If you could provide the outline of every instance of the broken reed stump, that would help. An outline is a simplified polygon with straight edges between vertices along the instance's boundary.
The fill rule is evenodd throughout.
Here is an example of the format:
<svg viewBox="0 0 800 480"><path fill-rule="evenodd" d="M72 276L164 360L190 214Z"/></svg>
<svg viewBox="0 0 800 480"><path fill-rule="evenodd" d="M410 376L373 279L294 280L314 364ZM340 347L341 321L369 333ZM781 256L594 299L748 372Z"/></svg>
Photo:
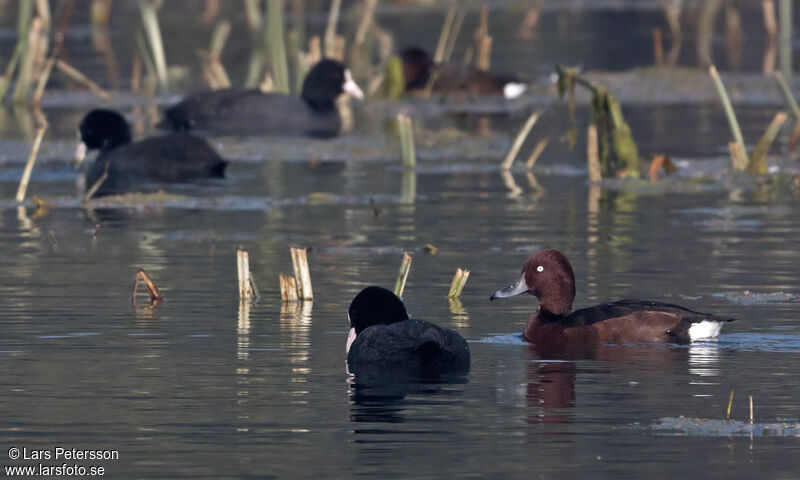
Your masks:
<svg viewBox="0 0 800 480"><path fill-rule="evenodd" d="M307 248L292 247L290 248L293 264L294 274L297 284L298 299L303 300L313 300L313 294L307 257Z"/></svg>
<svg viewBox="0 0 800 480"><path fill-rule="evenodd" d="M401 266L399 270L394 289L394 293L399 297L402 297L412 262L412 257L406 252L404 252L402 261Z"/></svg>
<svg viewBox="0 0 800 480"><path fill-rule="evenodd" d="M787 104L788 104L795 118L795 125L790 136L789 143L789 151L793 152L797 142L800 137L800 108L784 78L780 72L774 72L774 76L782 92Z"/></svg>
<svg viewBox="0 0 800 480"><path fill-rule="evenodd" d="M249 266L249 254L246 250L239 249L237 252L237 272L239 295L240 301L252 303L259 299L258 291Z"/></svg>
<svg viewBox="0 0 800 480"><path fill-rule="evenodd" d="M597 131L597 127L591 123L587 129L587 164L589 180L591 184L597 184L601 183L602 179L601 167L600 163Z"/></svg>
<svg viewBox="0 0 800 480"><path fill-rule="evenodd" d="M778 112L774 117L756 146L749 159L747 168L747 172L752 175L765 175L768 173L767 156L769 148L787 119L788 115L784 112Z"/></svg>
<svg viewBox="0 0 800 480"><path fill-rule="evenodd" d="M500 168L504 170L509 170L511 167L521 147L541 114L541 111L536 111L531 114L522 128L518 133L513 142L502 163Z"/></svg>
<svg viewBox="0 0 800 480"><path fill-rule="evenodd" d="M731 158L735 170L745 170L747 166L746 148L739 124L732 107L729 97L715 66L711 64L709 71L723 106L735 144L731 149Z"/></svg>
<svg viewBox="0 0 800 480"><path fill-rule="evenodd" d="M15 200L18 202L23 202L25 197L27 188L29 183L32 172L43 137L47 129L47 122L38 127L38 129L27 161L18 188Z"/></svg>
<svg viewBox="0 0 800 480"><path fill-rule="evenodd" d="M545 137L539 141L532 152L527 160L526 164L526 168L530 170L533 168L536 162L548 144L549 142L549 137Z"/></svg>
<svg viewBox="0 0 800 480"><path fill-rule="evenodd" d="M134 280L133 289L131 297L131 301L135 306L138 287L140 280L144 283L147 292L150 298L150 305L158 304L163 298L163 297L153 281L144 269L139 269L136 274Z"/></svg>
<svg viewBox="0 0 800 480"><path fill-rule="evenodd" d="M396 116L398 134L401 150L401 155L404 168L414 168L416 164L416 155L413 128L412 120L406 115L401 113Z"/></svg>
<svg viewBox="0 0 800 480"><path fill-rule="evenodd" d="M457 268L456 272L451 282L450 288L448 294L448 299L457 299L460 297L464 287L465 286L470 274L470 270L463 269Z"/></svg>
<svg viewBox="0 0 800 480"><path fill-rule="evenodd" d="M294 277L289 275L279 274L279 278L281 294L281 299L283 303L290 302L294 302L298 300L297 282Z"/></svg>

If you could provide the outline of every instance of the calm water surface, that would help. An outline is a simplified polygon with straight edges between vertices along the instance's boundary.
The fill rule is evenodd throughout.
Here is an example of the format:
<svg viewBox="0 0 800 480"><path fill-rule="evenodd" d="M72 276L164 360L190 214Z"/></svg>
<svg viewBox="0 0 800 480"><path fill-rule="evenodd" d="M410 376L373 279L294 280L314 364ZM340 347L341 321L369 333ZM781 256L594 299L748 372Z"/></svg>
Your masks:
<svg viewBox="0 0 800 480"><path fill-rule="evenodd" d="M781 432L775 425L795 425L800 415L800 330L797 304L800 249L797 187L762 188L721 181L673 181L653 187L610 183L603 188L587 188L580 144L572 153L556 140L568 126L563 105L549 109L536 131L552 139L533 176L519 169L503 177L496 167L528 111L485 121L444 115L419 122L420 162L415 173L403 172L384 121L366 106L356 111L359 127L353 135L328 142L278 139L213 139L230 164L228 179L170 189L181 197L166 204L91 209L79 205L74 192L77 174L67 163L83 107L46 110L51 126L28 192L51 200L55 207L41 218L11 201L31 142L24 112L3 112L0 145L0 389L0 466L39 462L10 462L5 453L10 447L51 450L56 447L118 450L120 460L82 463L105 465L108 478L454 478L656 478L695 477L698 471L711 478L798 478L798 429ZM542 357L518 335L537 302L530 296L489 303L489 295L515 278L529 253L544 247L558 248L570 258L577 276L577 307L622 297L658 299L735 318L717 341L683 346L653 345L603 346L579 358ZM404 250L415 257L404 298L411 314L456 329L471 342L472 371L464 381L438 384L360 385L346 374L344 349L349 301L370 283L391 287ZM625 109L645 156L662 150L711 172L726 164L727 127L718 106L640 107ZM289 245L308 246L315 300L300 307L279 304L278 273L291 271ZM246 247L263 298L255 305L241 307L236 294L235 250ZM130 305L132 279L138 267L147 270L165 294L165 302L150 308L142 295ZM731 389L735 392L731 418L747 422L752 395L757 426L769 426L771 434L734 432L723 423ZM758 136L775 111L743 107L739 112L747 139ZM457 266L472 272L460 303L449 303L445 294ZM640 14L634 37L648 38L658 11ZM684 415L694 428L659 428ZM640 52L606 68L638 66ZM150 119L156 110L125 111L132 119ZM569 52L592 42L577 36ZM540 52L540 67L555 60ZM500 49L498 63L512 61Z"/></svg>

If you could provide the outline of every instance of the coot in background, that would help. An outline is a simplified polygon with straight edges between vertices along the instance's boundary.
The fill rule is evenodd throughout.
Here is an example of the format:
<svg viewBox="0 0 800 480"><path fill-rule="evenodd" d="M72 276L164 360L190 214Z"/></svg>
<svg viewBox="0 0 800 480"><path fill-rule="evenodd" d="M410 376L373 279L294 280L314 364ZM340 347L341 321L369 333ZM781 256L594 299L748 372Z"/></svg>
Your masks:
<svg viewBox="0 0 800 480"><path fill-rule="evenodd" d="M286 135L291 136L334 137L340 133L343 120L335 102L340 95L347 94L360 100L364 94L353 80L349 70L341 62L325 59L317 63L309 72L304 80L300 96L263 92L257 89L228 88L192 95L165 111L165 121L160 125L175 130L191 130L210 134L227 135Z"/></svg>

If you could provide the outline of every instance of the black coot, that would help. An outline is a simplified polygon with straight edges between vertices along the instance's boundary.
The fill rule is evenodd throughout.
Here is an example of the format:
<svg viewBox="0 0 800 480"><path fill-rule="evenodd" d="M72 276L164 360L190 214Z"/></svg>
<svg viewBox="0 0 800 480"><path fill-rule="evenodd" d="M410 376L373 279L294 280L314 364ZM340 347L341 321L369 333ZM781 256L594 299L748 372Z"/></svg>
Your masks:
<svg viewBox="0 0 800 480"><path fill-rule="evenodd" d="M427 378L445 375L462 375L468 373L470 366L470 354L467 342L456 332L422 320L409 319L403 302L389 290L375 286L370 286L361 291L352 301L348 313L351 328L347 344L347 362L349 371L356 375L399 375L409 378Z"/></svg>
<svg viewBox="0 0 800 480"><path fill-rule="evenodd" d="M188 97L165 112L165 120L161 126L175 130L191 130L220 135L276 135L330 137L339 135L342 125L341 116L335 101L343 92L355 98L363 98L363 93L353 80L349 70L340 62L325 59L319 62L311 69L305 78L300 96L271 93L264 93L257 89L244 89L232 88L200 93Z"/></svg>
<svg viewBox="0 0 800 480"><path fill-rule="evenodd" d="M196 179L224 177L226 163L204 139L185 133L175 133L148 138L132 143L130 127L122 115L114 111L97 108L88 113L81 122L79 129L80 137L87 150L99 149L99 154L86 173L86 188L90 189L105 175L104 179L93 195L97 196L122 193L133 190L143 183L152 182L184 182Z"/></svg>

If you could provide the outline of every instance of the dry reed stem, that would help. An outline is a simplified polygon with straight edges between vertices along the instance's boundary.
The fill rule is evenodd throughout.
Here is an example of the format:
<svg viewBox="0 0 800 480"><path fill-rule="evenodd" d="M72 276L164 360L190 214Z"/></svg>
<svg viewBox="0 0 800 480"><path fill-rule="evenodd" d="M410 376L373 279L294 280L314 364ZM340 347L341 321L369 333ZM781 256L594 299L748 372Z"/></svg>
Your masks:
<svg viewBox="0 0 800 480"><path fill-rule="evenodd" d="M38 83L32 100L32 104L36 107L40 106L43 95L53 67L56 62L55 56L51 56L48 60L38 81Z"/></svg>
<svg viewBox="0 0 800 480"><path fill-rule="evenodd" d="M365 0L362 9L362 13L360 21L356 31L353 48L355 49L362 45L366 38L366 34L370 27L374 21L374 14L377 4L377 0Z"/></svg>
<svg viewBox="0 0 800 480"><path fill-rule="evenodd" d="M721 100L729 125L734 140L738 145L735 149L737 153L731 156L735 170L744 170L747 166L746 154L744 156L744 162L742 162L742 158L738 153L740 150L746 152L746 148L739 124L732 107L729 97L715 66L711 64L709 71Z"/></svg>
<svg viewBox="0 0 800 480"><path fill-rule="evenodd" d="M664 53L663 44L662 33L660 28L655 28L652 32L653 39L654 61L655 66L659 67L663 66L664 62Z"/></svg>
<svg viewBox="0 0 800 480"><path fill-rule="evenodd" d="M131 297L131 301L134 305L140 280L144 283L147 292L150 298L150 303L151 305L163 300L163 297L153 281L144 269L139 269L136 274L134 280L133 289Z"/></svg>
<svg viewBox="0 0 800 480"><path fill-rule="evenodd" d="M457 9L457 5L454 3L449 6L445 17L437 44L433 60L435 64L440 64L442 61L456 14Z"/></svg>
<svg viewBox="0 0 800 480"><path fill-rule="evenodd" d="M413 169L416 164L416 154L412 120L406 115L401 113L396 116L397 121L398 135L400 141L402 162L404 167L408 169Z"/></svg>
<svg viewBox="0 0 800 480"><path fill-rule="evenodd" d="M750 418L750 423L753 424L754 422L754 417L753 398L751 394L749 397L749 407L750 415L749 420Z"/></svg>
<svg viewBox="0 0 800 480"><path fill-rule="evenodd" d="M255 297L249 264L249 252L239 249L237 252L237 273L239 292L239 297L241 302L252 302Z"/></svg>
<svg viewBox="0 0 800 480"><path fill-rule="evenodd" d="M448 294L448 298L453 299L457 299L461 296L464 286L465 286L470 274L470 271L465 269L457 268L456 272L451 282L451 285Z"/></svg>
<svg viewBox="0 0 800 480"><path fill-rule="evenodd" d="M781 72L778 71L773 74L782 92L786 102L790 107L796 120L796 121L800 122L800 108L794 96L784 78Z"/></svg>
<svg viewBox="0 0 800 480"><path fill-rule="evenodd" d="M336 27L338 20L341 7L341 0L331 0L326 28L324 34L324 45L326 58L337 58L335 55Z"/></svg>
<svg viewBox="0 0 800 480"><path fill-rule="evenodd" d="M489 34L488 23L488 4L484 4L481 10L480 17L480 25L475 34L475 41L476 61L475 66L478 70L487 71L490 67L490 62L492 42L492 38Z"/></svg>
<svg viewBox="0 0 800 480"><path fill-rule="evenodd" d="M283 303L290 302L294 302L298 300L298 292L296 279L290 275L279 274L279 278L281 294L281 299Z"/></svg>
<svg viewBox="0 0 800 480"><path fill-rule="evenodd" d="M599 184L602 180L602 173L599 156L599 144L596 124L590 124L587 130L587 165L590 184Z"/></svg>
<svg viewBox="0 0 800 480"><path fill-rule="evenodd" d="M549 143L549 137L545 137L539 141L530 155L526 163L526 169L532 169L537 161L541 154Z"/></svg>
<svg viewBox="0 0 800 480"><path fill-rule="evenodd" d="M110 162L106 161L104 171L102 175L98 179L87 191L84 196L83 201L84 203L89 201L91 198L102 185L108 177L108 173Z"/></svg>
<svg viewBox="0 0 800 480"><path fill-rule="evenodd" d="M450 61L456 43L466 15L465 9L459 8L452 28L449 34L449 37L442 60L442 63L446 63Z"/></svg>
<svg viewBox="0 0 800 480"><path fill-rule="evenodd" d="M762 0L762 8L764 24L767 37L767 44L762 65L762 72L766 74L774 73L777 54L778 32L774 0Z"/></svg>
<svg viewBox="0 0 800 480"><path fill-rule="evenodd" d="M295 278L297 282L298 286L299 299L304 300L313 300L313 294L307 257L307 248L290 247Z"/></svg>
<svg viewBox="0 0 800 480"><path fill-rule="evenodd" d="M110 101L110 95L98 85L79 71L62 60L56 60L56 67L71 79L89 88L93 93L106 102Z"/></svg>
<svg viewBox="0 0 800 480"><path fill-rule="evenodd" d="M394 289L394 292L398 297L402 297L406 283L409 273L412 261L412 257L406 252L404 252L402 261L401 266L399 270Z"/></svg>
<svg viewBox="0 0 800 480"><path fill-rule="evenodd" d="M506 170L510 169L521 147L541 114L540 110L531 114L524 125L515 138L500 167L501 169Z"/></svg>
<svg viewBox="0 0 800 480"><path fill-rule="evenodd" d="M47 129L47 124L45 123L38 127L23 173L17 190L16 199L17 202L23 202L30 179L30 178L43 137Z"/></svg>
<svg viewBox="0 0 800 480"><path fill-rule="evenodd" d="M167 69L163 43L157 16L157 8L154 2L150 0L139 0L140 11L147 39L154 64L159 85L165 91L168 87Z"/></svg>
<svg viewBox="0 0 800 480"><path fill-rule="evenodd" d="M730 419L731 412L733 399L734 397L734 390L732 389L730 393L729 402L727 408L726 417L726 421L729 421Z"/></svg>

